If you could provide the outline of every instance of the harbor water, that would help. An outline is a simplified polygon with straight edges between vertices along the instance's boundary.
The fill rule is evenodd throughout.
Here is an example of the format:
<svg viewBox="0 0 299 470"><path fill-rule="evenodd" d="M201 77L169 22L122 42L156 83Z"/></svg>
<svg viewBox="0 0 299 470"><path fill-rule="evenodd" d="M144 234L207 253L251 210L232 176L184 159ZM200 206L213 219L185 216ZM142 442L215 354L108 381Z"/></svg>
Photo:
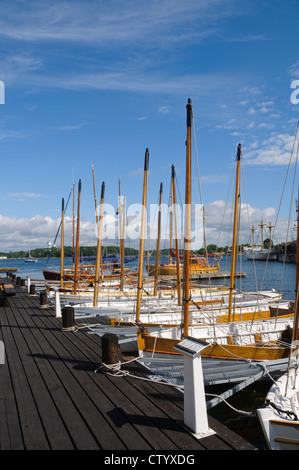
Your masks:
<svg viewBox="0 0 299 470"><path fill-rule="evenodd" d="M257 416L241 413L244 411L254 413L257 408L263 406L266 395L272 383L270 379L257 382L240 391L227 400L233 408L222 402L208 412L226 426L244 438L259 449L263 450L267 448ZM274 289L283 294L284 300L293 300L295 285L295 264L284 264L280 262L252 261L242 255L236 271L247 275L238 278L236 282L236 288L242 291L253 291ZM4 268L18 268L17 275L23 278L29 277L33 280L43 280L43 269L60 269L60 258L42 258L34 262L26 262L22 259L0 259L1 276L5 276ZM230 271L230 256L224 256L220 262L220 271L225 272ZM219 386L206 389L206 393L220 394L229 387ZM211 281L213 285L218 284L229 285L229 279L219 279ZM126 265L133 270L137 269L138 261L136 260ZM65 258L64 267L72 266L73 262L71 258ZM155 263L155 258L150 258L149 263ZM160 262L168 262L166 258L161 258ZM203 282L208 285L208 279Z"/></svg>
<svg viewBox="0 0 299 470"><path fill-rule="evenodd" d="M274 289L278 291L284 295L284 299L290 300L294 299L295 279L295 264L290 264L273 261L269 262L263 261L255 261L247 260L245 256L241 256L236 271L240 273L244 273L247 275L236 280L236 288L244 292ZM22 259L0 259L0 268L18 268L17 275L25 278L28 276L32 279L43 279L43 269L49 269L60 270L60 258L40 258L35 262L27 262ZM220 261L220 272L229 272L231 256L224 256ZM229 278L222 279L220 278L211 280L214 286L216 284L229 285ZM125 265L132 270L137 270L138 262L139 261L135 260ZM65 258L64 263L65 268L73 266L73 262L71 258ZM169 258L161 257L159 262L164 263L169 262ZM155 264L155 258L151 257L148 262L151 264ZM208 285L210 280L206 279L201 282ZM146 275L146 268L143 273Z"/></svg>

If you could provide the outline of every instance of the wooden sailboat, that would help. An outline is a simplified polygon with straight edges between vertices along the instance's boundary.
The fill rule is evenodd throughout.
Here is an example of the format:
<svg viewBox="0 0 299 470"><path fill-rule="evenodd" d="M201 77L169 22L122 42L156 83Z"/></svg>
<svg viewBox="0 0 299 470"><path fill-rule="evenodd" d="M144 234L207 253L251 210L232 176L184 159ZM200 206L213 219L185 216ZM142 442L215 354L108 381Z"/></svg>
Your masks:
<svg viewBox="0 0 299 470"><path fill-rule="evenodd" d="M258 409L257 412L269 450L299 450L299 401L298 370L298 349L296 349L289 366L287 373L280 377L273 385L268 392L266 400L266 407Z"/></svg>
<svg viewBox="0 0 299 470"><path fill-rule="evenodd" d="M96 257L94 257L95 264L81 263L81 257L79 257L79 244L75 239L75 208L74 197L75 189L73 186L73 251L74 267L64 268L63 258L64 254L63 252L64 220L64 206L62 210L61 223L61 270L57 270L47 269L43 270L43 274L46 281L48 290L51 290L51 281L60 281L60 291L66 292L74 289L75 275L76 277L76 293L86 290L89 295L95 283L96 267ZM102 285L109 280L109 286L113 285L122 288L124 284L130 283L134 280L127 276L132 273L129 268L124 268L124 263L132 260L132 257L124 258L124 249L121 247L121 263L118 262L116 256L111 259L101 255L101 259L99 267L100 277L98 281L98 285ZM94 191L96 221L97 227L99 222L97 202L95 186L94 169L92 165L92 171ZM78 200L78 217L80 214L81 186L81 179L79 183ZM79 239L80 230L77 216L77 226L76 235L78 241ZM53 287L57 288L56 283ZM119 269L119 263L121 266Z"/></svg>
<svg viewBox="0 0 299 470"><path fill-rule="evenodd" d="M267 339L273 341L277 339L290 321L289 315L276 321L276 328L274 332L270 320L268 326L262 318L270 318L269 303L274 300L275 293L264 293L271 297L262 304L261 297L263 293L254 294L255 301L251 299L251 311L245 303L248 299L241 295L239 309L237 314L236 306L238 295L234 290L233 282L225 295L227 302L227 307L222 300L218 305L219 297L225 294L216 290L203 293L200 288L199 298L190 298L189 268L190 234L190 223L185 223L184 249L185 248L184 278L182 307L178 306L175 299L159 303L155 300L148 299L147 303L143 305L142 292L143 284L142 280L144 239L143 241L145 219L143 213L141 231L139 269L137 292L137 298L126 304L122 301L109 299L109 304L98 306L97 316L102 313L107 316L104 321L115 325L115 332L125 331L121 328L136 325L140 325L139 344L139 349L143 354L150 353L176 354L173 347L182 337L188 335L203 339L208 339L212 344L202 352L210 357L226 357L230 359L244 357L259 361L265 358L272 359L284 357L287 352L286 348L263 346L263 341L261 329L267 325ZM187 107L187 144L186 163L187 169L186 186L190 184L191 157L191 118L192 106L190 100ZM143 208L146 202L148 158L146 158L145 165L143 195ZM236 215L239 195L239 183L237 183L235 210ZM191 197L191 192L186 190L186 203L190 205ZM239 164L241 157L241 148L239 145L237 157ZM82 307L82 318L86 313L86 308ZM144 330L145 327L152 330L152 335ZM210 300L210 308L207 306ZM182 312L184 320L182 323ZM260 319L259 323L256 318Z"/></svg>
<svg viewBox="0 0 299 470"><path fill-rule="evenodd" d="M163 291L163 298L157 296L157 272L159 248L159 220L158 224L157 257L153 291L146 285L147 293L146 299L142 299L143 278L142 274L143 270L145 211L142 211L139 257L138 282L135 293L137 299L129 298L129 293L126 289L126 297L113 298L114 293L108 292L108 300L105 296L92 306L86 303L74 306L77 316L97 315L99 321L106 322L110 319L111 324L127 325L138 322L150 328L156 325L172 325L179 328L182 320L181 294L180 275L177 270L177 292L172 299L173 291L158 290L160 295ZM186 329L189 322L198 329L200 325L205 325L202 335L207 335L207 327L215 322L216 317L220 323L227 322L227 307L224 303L229 301L229 296L233 290L232 286L230 290L221 287L192 289L189 283L185 283L185 291L183 305L188 311L189 318L186 322ZM279 300L277 294L272 292L266 292L264 298L261 292L260 297L234 293L234 303L240 303L239 321L244 321L252 318L255 313L257 318L263 318L270 315L269 302ZM190 233L185 233L185 251L189 253L185 258L185 273L184 278L189 280L190 266L190 251L189 247ZM145 157L145 163L142 206L144 209L146 204L147 190L148 159L149 155L147 150ZM176 249L178 252L177 222L176 211L174 211L176 238ZM172 174L173 194L174 203L176 203L176 195L173 170ZM187 192L187 208L191 206L191 193ZM162 196L162 189L160 185L160 207ZM188 316L184 311L184 319ZM190 211L186 219L190 218ZM189 298L192 291L192 299ZM188 155L187 162L191 157ZM244 313L245 306L247 311Z"/></svg>
<svg viewBox="0 0 299 470"><path fill-rule="evenodd" d="M149 276L178 276L183 277L183 263L179 260L185 256L179 254L178 243L178 234L175 233L176 250L170 249L171 260L175 258L175 263L172 262L159 264L146 264L146 268ZM206 273L216 273L220 270L219 262L219 258L213 258L217 259L217 263L212 265L208 263L208 256L197 256L189 253L189 269L190 275L196 275ZM172 165L171 188L171 197L172 203L171 212L171 216L173 215L175 219L176 230L177 232L177 222L176 199L175 170L174 165ZM171 244L172 242L172 221L171 223Z"/></svg>
<svg viewBox="0 0 299 470"><path fill-rule="evenodd" d="M295 315L291 338L293 349L290 355L287 372L282 376L273 384L268 393L266 399L266 406L257 410L258 415L268 447L272 450L299 450L299 371L298 367L299 363L299 307L298 303L299 285L299 254L297 249L296 260L295 301ZM299 208L297 208L297 245L299 240ZM297 156L298 158L299 142L298 140Z"/></svg>

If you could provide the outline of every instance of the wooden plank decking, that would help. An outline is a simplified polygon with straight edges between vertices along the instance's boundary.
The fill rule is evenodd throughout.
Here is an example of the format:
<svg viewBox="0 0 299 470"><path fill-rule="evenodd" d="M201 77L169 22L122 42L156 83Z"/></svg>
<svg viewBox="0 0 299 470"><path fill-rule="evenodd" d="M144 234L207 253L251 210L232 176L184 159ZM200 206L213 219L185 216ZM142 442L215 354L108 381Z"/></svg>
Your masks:
<svg viewBox="0 0 299 470"><path fill-rule="evenodd" d="M95 373L95 369L101 364L101 339L96 335L91 335L85 330L66 332L61 330L61 319L55 317L54 308L40 308L38 296L29 295L26 287L16 286L16 295L8 299L7 306L0 306L0 338L5 344L5 363L0 366L0 450L76 450L135 451L142 450L175 452L179 451L194 452L200 450L254 450L251 445L210 417L209 425L217 433L199 440L183 428L183 395L171 387L141 380L128 376L119 378L110 376L101 372ZM146 377L149 372L133 361L122 368L137 376Z"/></svg>

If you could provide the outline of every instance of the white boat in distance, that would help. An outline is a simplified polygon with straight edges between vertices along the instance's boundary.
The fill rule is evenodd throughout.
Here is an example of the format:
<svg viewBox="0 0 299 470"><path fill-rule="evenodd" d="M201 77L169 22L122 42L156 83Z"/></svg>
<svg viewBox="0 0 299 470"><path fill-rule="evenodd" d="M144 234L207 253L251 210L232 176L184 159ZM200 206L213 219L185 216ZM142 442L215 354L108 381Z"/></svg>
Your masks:
<svg viewBox="0 0 299 470"><path fill-rule="evenodd" d="M274 227L270 222L268 226L270 234L270 236L266 243L269 243L269 247L267 248L264 247L264 243L263 232L263 228L265 225L262 220L259 225L261 230L261 246L255 246L254 239L254 233L256 229L252 226L251 230L252 234L252 247L243 247L243 251L246 256L248 260L254 260L277 261L279 252L279 250L273 249L271 248L272 244L272 238L271 231Z"/></svg>
<svg viewBox="0 0 299 470"><path fill-rule="evenodd" d="M271 249L263 249L260 247L256 247L252 248L244 247L243 251L246 256L248 260L255 260L276 261L279 253L279 250Z"/></svg>

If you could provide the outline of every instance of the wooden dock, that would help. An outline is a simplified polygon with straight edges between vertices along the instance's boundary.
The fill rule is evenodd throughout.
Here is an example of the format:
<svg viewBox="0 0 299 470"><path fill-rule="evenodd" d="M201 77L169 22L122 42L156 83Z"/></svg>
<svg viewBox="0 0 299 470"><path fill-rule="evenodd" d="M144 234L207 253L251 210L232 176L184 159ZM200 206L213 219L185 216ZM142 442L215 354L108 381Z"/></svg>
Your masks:
<svg viewBox="0 0 299 470"><path fill-rule="evenodd" d="M26 287L16 286L16 295L8 298L6 306L0 306L0 339L5 345L5 362L0 367L0 450L102 450L107 452L128 451L140 451L196 454L200 450L254 450L253 446L209 416L209 425L216 433L198 440L182 426L184 417L182 393L169 386L137 379L131 376L115 377L96 370L101 364L101 339L96 335L88 334L88 330L62 331L62 320L56 317L54 308L42 308L38 295L29 295ZM121 366L135 376L146 378L149 372L135 361Z"/></svg>

